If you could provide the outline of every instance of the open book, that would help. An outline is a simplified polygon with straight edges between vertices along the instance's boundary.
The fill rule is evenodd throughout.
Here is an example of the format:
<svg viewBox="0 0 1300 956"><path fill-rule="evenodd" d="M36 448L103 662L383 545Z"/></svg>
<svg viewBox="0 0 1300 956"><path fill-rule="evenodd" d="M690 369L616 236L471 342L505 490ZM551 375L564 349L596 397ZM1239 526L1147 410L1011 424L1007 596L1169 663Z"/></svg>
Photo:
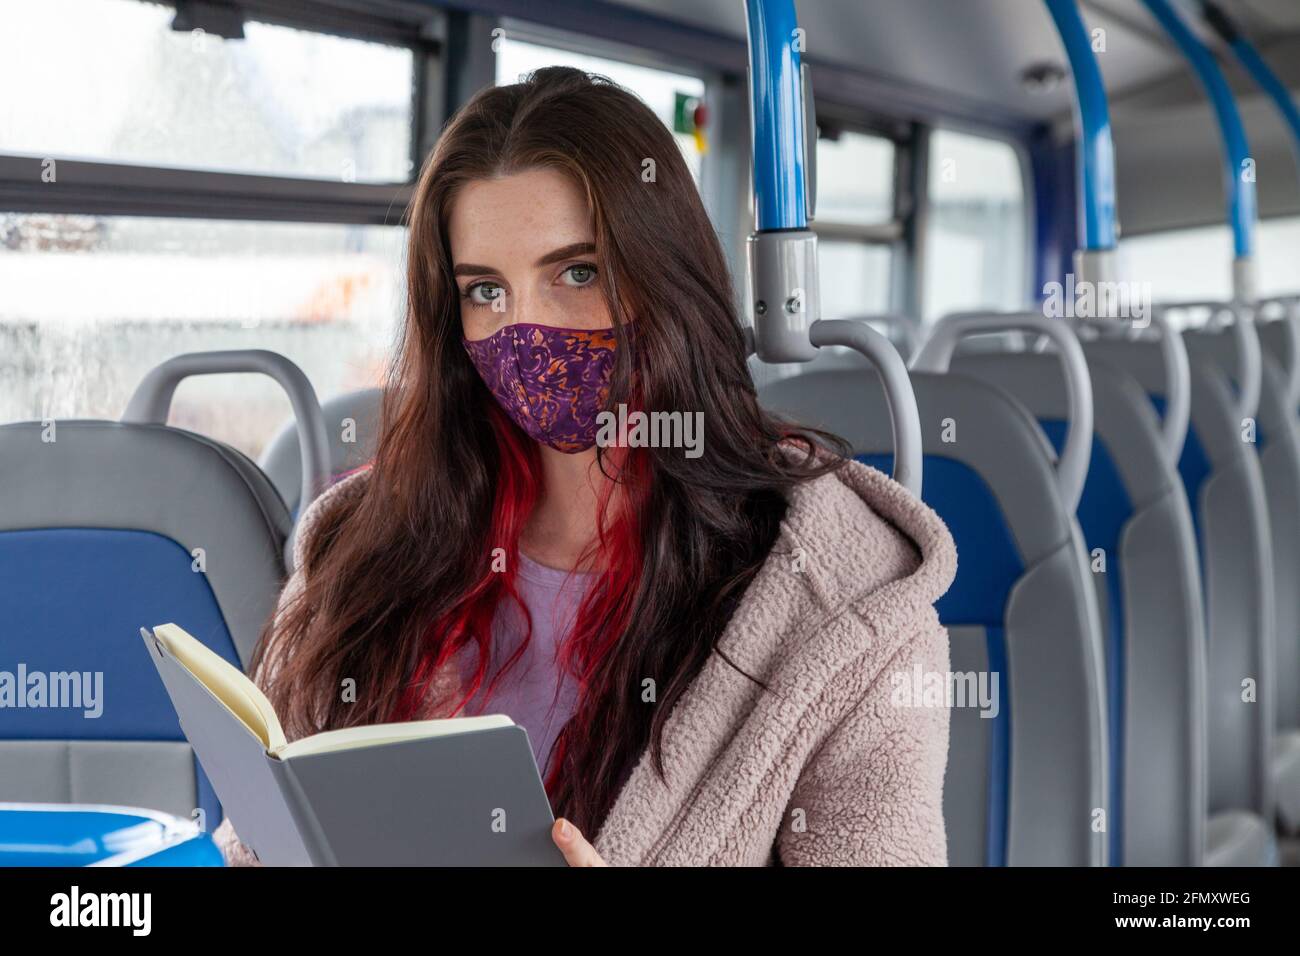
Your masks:
<svg viewBox="0 0 1300 956"><path fill-rule="evenodd" d="M238 669L173 623L140 632L180 719L181 726L242 842L267 865L565 865L549 834L553 819L526 731L502 715L384 724L327 731L287 744L279 719L264 694Z"/></svg>

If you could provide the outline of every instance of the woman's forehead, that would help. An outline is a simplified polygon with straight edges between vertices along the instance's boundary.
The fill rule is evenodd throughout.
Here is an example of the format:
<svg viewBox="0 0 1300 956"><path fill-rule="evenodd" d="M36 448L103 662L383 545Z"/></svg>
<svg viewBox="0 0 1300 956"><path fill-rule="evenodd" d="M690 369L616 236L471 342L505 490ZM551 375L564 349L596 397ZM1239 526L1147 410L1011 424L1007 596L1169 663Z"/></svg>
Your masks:
<svg viewBox="0 0 1300 956"><path fill-rule="evenodd" d="M453 201L449 223L449 238L455 264L472 263L502 268L509 264L530 265L556 248L594 240L593 219L584 194L571 178L554 169L535 169L500 177L474 180L459 189Z"/></svg>

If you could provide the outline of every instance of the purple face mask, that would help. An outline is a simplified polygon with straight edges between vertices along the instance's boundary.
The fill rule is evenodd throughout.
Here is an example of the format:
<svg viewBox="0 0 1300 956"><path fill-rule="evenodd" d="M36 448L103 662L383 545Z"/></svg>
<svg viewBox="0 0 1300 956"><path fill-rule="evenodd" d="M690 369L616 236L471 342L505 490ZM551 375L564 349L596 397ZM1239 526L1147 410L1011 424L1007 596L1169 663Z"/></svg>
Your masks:
<svg viewBox="0 0 1300 956"><path fill-rule="evenodd" d="M473 341L462 338L465 349L487 387L512 420L533 439L565 453L579 453L595 445L597 418L607 399L615 357L616 344L613 328L589 330L561 328L528 323L510 324L487 338Z"/></svg>

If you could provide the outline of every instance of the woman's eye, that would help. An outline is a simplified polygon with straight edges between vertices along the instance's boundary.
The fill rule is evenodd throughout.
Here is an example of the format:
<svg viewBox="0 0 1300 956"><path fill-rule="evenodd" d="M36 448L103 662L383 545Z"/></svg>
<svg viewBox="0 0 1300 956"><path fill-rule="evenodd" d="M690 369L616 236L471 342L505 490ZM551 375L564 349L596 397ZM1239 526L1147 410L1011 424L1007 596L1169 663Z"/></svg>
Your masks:
<svg viewBox="0 0 1300 956"><path fill-rule="evenodd" d="M585 264L579 264L567 268L563 274L566 285L581 287L591 284L597 275L595 265Z"/></svg>
<svg viewBox="0 0 1300 956"><path fill-rule="evenodd" d="M473 285L466 291L466 296L473 303L477 305L490 305L504 294L504 288L498 284L490 282L481 282Z"/></svg>

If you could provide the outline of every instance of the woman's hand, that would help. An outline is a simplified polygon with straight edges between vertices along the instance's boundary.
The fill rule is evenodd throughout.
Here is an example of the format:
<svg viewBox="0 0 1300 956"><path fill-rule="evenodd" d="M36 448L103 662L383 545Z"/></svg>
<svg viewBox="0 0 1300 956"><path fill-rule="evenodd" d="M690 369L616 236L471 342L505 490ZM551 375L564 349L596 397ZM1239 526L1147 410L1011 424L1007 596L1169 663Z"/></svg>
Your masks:
<svg viewBox="0 0 1300 956"><path fill-rule="evenodd" d="M552 830L552 838L564 855L569 867L603 867L608 865L574 825L561 817L554 822Z"/></svg>

